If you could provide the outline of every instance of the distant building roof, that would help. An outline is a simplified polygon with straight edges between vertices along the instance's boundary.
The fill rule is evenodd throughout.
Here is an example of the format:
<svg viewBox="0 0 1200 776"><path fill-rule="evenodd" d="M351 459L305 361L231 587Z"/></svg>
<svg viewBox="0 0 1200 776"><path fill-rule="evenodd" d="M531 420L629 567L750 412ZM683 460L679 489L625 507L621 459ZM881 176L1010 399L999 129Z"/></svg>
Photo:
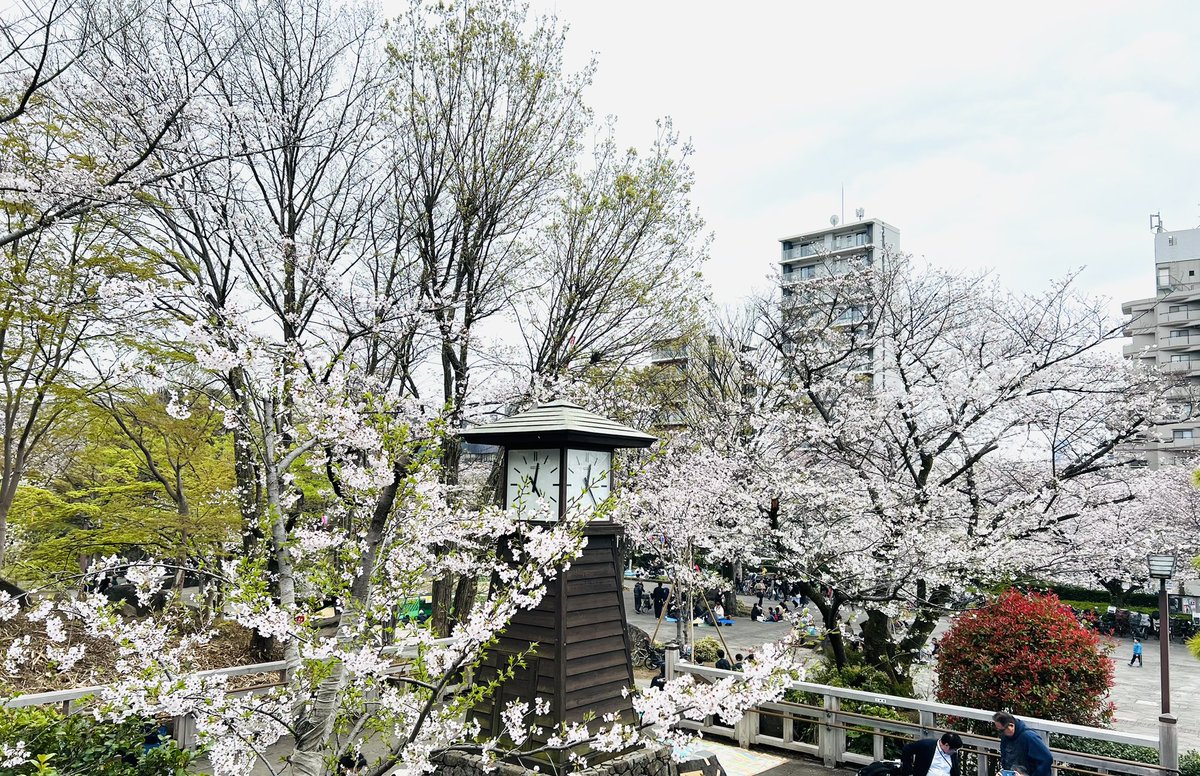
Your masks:
<svg viewBox="0 0 1200 776"><path fill-rule="evenodd" d="M580 406L564 400L556 400L515 415L484 425L460 431L460 436L469 442L504 445L511 448L514 444L555 443L592 443L617 447L648 447L656 441L655 437L586 410Z"/></svg>

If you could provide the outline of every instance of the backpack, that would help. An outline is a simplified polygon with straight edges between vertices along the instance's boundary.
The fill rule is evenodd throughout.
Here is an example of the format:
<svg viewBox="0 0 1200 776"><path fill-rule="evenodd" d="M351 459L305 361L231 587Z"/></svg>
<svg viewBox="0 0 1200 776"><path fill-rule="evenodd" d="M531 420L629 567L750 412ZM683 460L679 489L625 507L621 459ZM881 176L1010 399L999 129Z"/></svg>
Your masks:
<svg viewBox="0 0 1200 776"><path fill-rule="evenodd" d="M864 767L857 772L857 776L897 776L901 769L899 763L892 761L876 761Z"/></svg>

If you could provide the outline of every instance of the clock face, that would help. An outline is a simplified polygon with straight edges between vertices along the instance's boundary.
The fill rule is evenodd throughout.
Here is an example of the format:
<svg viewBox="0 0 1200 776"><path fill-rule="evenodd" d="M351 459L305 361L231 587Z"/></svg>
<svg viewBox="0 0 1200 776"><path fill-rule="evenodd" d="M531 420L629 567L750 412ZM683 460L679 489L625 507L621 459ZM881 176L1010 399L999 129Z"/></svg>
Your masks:
<svg viewBox="0 0 1200 776"><path fill-rule="evenodd" d="M560 450L556 448L542 449L515 449L508 452L507 493L508 507L522 513L533 513L541 504L549 504L551 518L557 518L561 475Z"/></svg>
<svg viewBox="0 0 1200 776"><path fill-rule="evenodd" d="M612 465L612 453L608 451L579 450L569 449L567 453L567 502L569 507L579 504L590 510L594 510L607 499L610 493L610 476Z"/></svg>

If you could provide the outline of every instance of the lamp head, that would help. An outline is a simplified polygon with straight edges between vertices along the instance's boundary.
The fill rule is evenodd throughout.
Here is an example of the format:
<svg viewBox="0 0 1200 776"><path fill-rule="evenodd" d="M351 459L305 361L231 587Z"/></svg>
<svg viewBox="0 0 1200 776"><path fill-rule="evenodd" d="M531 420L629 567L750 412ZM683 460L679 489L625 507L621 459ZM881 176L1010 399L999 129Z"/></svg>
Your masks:
<svg viewBox="0 0 1200 776"><path fill-rule="evenodd" d="M1173 577L1177 561L1176 556L1169 554L1151 554L1147 556L1147 561L1149 569L1149 576L1154 579L1160 579L1165 580Z"/></svg>

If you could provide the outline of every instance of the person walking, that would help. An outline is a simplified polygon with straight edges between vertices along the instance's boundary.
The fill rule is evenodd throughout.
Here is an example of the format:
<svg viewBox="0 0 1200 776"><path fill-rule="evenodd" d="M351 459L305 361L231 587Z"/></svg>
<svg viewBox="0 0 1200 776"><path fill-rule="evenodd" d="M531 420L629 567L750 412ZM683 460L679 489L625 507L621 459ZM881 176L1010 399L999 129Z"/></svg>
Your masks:
<svg viewBox="0 0 1200 776"><path fill-rule="evenodd" d="M644 585L640 579L635 582L633 589L635 612L639 614L643 612L643 605Z"/></svg>
<svg viewBox="0 0 1200 776"><path fill-rule="evenodd" d="M656 587L652 593L652 598L654 609L654 615L656 619L661 618L664 605L669 597L669 591L664 586L662 582L658 582Z"/></svg>
<svg viewBox="0 0 1200 776"><path fill-rule="evenodd" d="M963 747L962 738L957 733L947 732L938 739L933 738L921 739L905 745L902 750L900 776L960 776L959 750Z"/></svg>
<svg viewBox="0 0 1200 776"><path fill-rule="evenodd" d="M760 577L753 587L753 593L758 597L758 603L760 607L763 605L766 592L766 586Z"/></svg>
<svg viewBox="0 0 1200 776"><path fill-rule="evenodd" d="M1047 745L1040 735L1008 712L997 712L993 717L994 727L999 736L1001 770L1014 770L1018 765L1025 770L1029 776L1051 776L1052 772L1053 757Z"/></svg>
<svg viewBox="0 0 1200 776"><path fill-rule="evenodd" d="M1131 660L1129 661L1129 665L1133 666L1136 660L1138 667L1143 667L1143 647L1139 639L1135 638L1133 642L1133 648Z"/></svg>

